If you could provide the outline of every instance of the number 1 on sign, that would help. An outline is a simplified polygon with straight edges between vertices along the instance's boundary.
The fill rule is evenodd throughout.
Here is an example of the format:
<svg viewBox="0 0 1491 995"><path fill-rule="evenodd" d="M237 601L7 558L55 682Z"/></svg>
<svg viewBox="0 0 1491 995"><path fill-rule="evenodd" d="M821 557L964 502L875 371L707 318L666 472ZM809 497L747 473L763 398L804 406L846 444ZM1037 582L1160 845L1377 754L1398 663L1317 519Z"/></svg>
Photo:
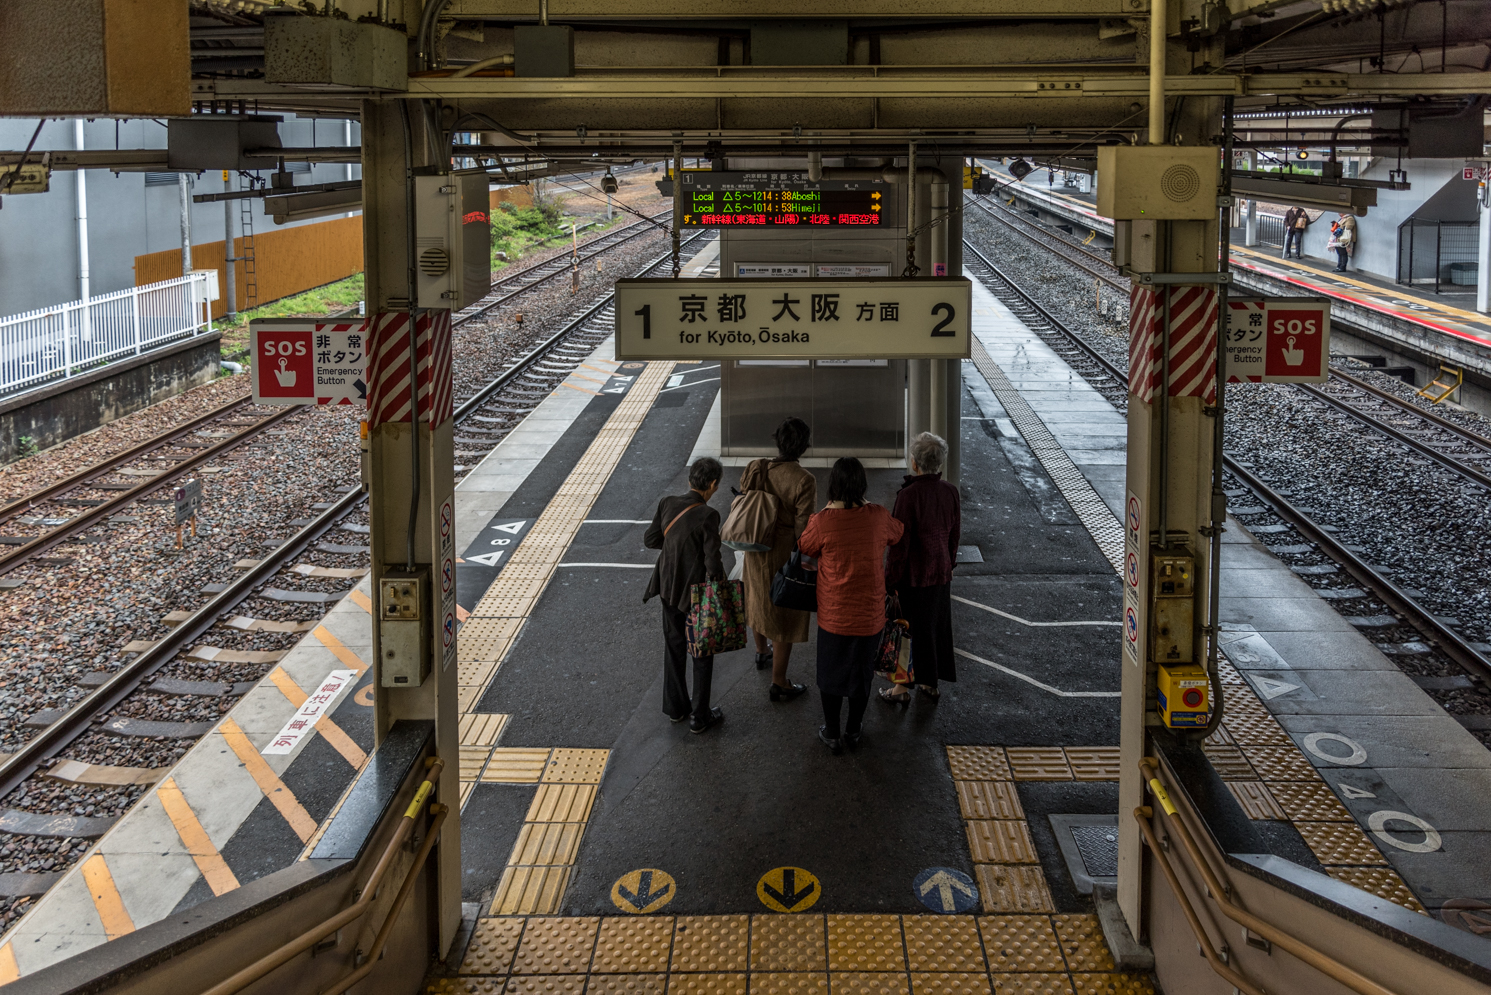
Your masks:
<svg viewBox="0 0 1491 995"><path fill-rule="evenodd" d="M643 339L650 339L650 304L646 304L633 313L642 318L643 330Z"/></svg>

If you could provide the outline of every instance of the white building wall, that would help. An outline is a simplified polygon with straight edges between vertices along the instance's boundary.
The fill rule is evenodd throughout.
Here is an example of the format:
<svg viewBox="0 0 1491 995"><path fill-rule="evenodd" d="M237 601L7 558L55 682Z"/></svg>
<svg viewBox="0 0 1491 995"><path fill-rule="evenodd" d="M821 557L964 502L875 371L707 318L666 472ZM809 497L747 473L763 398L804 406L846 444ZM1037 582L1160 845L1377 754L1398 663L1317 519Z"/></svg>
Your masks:
<svg viewBox="0 0 1491 995"><path fill-rule="evenodd" d="M76 215L76 178L73 172L53 171L48 194L0 196L0 317L80 299ZM89 170L86 177L92 294L97 295L135 285L133 265L136 256L180 247L180 203L177 183L147 186L145 173ZM167 128L153 120L116 121L100 119L85 124L85 143L88 149L165 149ZM283 146L344 146L344 121L287 118L279 127ZM226 235L223 203L192 204L192 243L220 242ZM75 148L72 120L46 121L36 142L35 150L69 150ZM0 149L24 150L36 127L36 119L0 119ZM297 185L347 180L343 164L322 164L295 176ZM191 193L221 193L225 188L220 169L192 176ZM272 219L262 214L262 200L253 201L255 233L275 229ZM352 123L352 144L360 143L360 124ZM275 170L272 162L255 174L267 177ZM360 178L360 166L353 166L353 178Z"/></svg>

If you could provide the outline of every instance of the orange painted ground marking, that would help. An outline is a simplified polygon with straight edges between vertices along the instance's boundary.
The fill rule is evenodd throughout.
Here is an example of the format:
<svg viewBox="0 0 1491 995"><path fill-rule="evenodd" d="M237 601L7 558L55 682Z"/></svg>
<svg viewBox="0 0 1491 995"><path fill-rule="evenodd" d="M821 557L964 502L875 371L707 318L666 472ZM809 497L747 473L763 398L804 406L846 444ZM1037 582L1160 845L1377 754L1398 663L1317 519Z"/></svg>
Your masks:
<svg viewBox="0 0 1491 995"><path fill-rule="evenodd" d="M81 872L108 939L113 940L131 933L136 929L128 913L103 855L95 854L82 864Z"/></svg>
<svg viewBox="0 0 1491 995"><path fill-rule="evenodd" d="M230 718L224 721L220 729L222 735L266 797L272 802L304 843L310 840L317 828L315 821L259 753L239 726Z"/></svg>
<svg viewBox="0 0 1491 995"><path fill-rule="evenodd" d="M238 888L240 883L205 831L174 779L167 778L155 791L165 811L214 895L219 896Z"/></svg>

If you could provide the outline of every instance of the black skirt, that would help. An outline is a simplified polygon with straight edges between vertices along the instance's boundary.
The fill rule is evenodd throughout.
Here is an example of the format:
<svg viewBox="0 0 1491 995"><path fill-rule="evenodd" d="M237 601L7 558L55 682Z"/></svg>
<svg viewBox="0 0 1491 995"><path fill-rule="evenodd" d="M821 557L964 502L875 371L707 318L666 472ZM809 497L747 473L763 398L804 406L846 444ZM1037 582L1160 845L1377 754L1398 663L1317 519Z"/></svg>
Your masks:
<svg viewBox="0 0 1491 995"><path fill-rule="evenodd" d="M819 626L817 632L817 684L821 693L849 697L868 697L872 687L875 663L881 641L881 634L862 636L837 635Z"/></svg>
<svg viewBox="0 0 1491 995"><path fill-rule="evenodd" d="M913 683L935 688L939 681L956 681L956 667L953 646L950 594L950 583L928 587L906 587L899 590L901 605L911 628L913 676Z"/></svg>

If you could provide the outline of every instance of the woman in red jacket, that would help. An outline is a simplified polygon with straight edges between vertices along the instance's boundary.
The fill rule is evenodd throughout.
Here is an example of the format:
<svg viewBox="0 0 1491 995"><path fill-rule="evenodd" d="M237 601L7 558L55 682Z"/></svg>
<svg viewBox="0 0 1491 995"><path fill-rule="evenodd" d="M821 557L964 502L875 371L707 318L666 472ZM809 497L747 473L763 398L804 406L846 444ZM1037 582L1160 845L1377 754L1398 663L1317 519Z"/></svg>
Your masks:
<svg viewBox="0 0 1491 995"><path fill-rule="evenodd" d="M827 507L811 518L797 545L804 554L818 558L817 601L817 683L822 697L825 725L819 728L819 738L837 756L845 745L857 747L861 734L861 725L872 687L874 666L885 621L884 555L886 548L899 540L904 527L881 505L864 502L868 482L860 460L849 457L836 460L829 478ZM840 716L844 698L850 701L841 739Z"/></svg>

